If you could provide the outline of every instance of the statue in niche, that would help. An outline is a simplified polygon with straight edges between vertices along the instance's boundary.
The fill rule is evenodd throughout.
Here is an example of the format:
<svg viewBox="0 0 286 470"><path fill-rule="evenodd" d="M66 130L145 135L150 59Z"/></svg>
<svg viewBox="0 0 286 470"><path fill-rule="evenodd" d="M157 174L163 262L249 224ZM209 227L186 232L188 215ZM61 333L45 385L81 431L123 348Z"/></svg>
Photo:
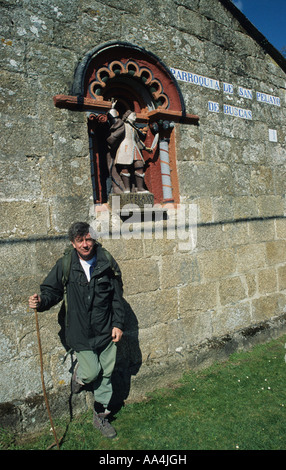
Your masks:
<svg viewBox="0 0 286 470"><path fill-rule="evenodd" d="M145 146L144 142L146 135L135 126L136 116L135 112L128 110L124 113L121 120L118 112L115 108L115 102L108 114L108 118L110 123L110 134L107 139L109 151L108 158L108 166L112 181L113 192L117 194L122 192L127 193L132 190L132 181L135 186L135 191L140 192L148 192L145 187L144 180L144 161L141 150L144 149L151 153L153 150Z"/></svg>

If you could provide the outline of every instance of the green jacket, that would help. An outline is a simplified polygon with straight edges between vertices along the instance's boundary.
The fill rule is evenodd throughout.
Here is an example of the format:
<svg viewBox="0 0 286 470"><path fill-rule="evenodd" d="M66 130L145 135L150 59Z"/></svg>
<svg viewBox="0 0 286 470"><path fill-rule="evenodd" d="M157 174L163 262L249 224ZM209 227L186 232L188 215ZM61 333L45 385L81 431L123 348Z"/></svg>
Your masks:
<svg viewBox="0 0 286 470"><path fill-rule="evenodd" d="M125 313L122 292L121 274L117 264L110 254L106 255L106 251L99 244L96 250L97 262L89 283L80 262L76 250L72 250L70 271L66 286L67 298L67 306L65 328L66 344L75 351L92 350L97 350L105 347L112 339L111 334L113 326L123 330ZM50 272L40 287L41 293L41 301L38 312L48 310L62 300L64 296L63 269L63 258L60 258Z"/></svg>

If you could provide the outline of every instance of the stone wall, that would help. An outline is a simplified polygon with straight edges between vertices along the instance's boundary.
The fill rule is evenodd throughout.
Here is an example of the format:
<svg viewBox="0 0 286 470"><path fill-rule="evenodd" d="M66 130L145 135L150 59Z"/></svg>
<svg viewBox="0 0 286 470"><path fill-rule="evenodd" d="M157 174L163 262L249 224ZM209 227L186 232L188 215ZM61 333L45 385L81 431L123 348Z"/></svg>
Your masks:
<svg viewBox="0 0 286 470"><path fill-rule="evenodd" d="M78 220L95 220L92 192L86 114L55 108L52 96L70 93L76 66L89 49L108 41L127 41L152 52L174 71L184 98L187 112L200 115L199 126L176 124L175 133L181 204L198 204L197 244L193 251L181 250L177 239L169 239L165 230L163 239L104 239L103 243L117 259L123 273L127 311L127 327L120 349L115 386L120 387L124 399L141 399L151 390L176 380L184 371L225 357L234 350L285 332L286 252L285 187L286 128L285 73L218 0L164 0L140 2L77 0L7 0L1 3L2 32L1 43L2 74L1 79L1 225L2 283L0 384L1 425L20 430L30 430L48 421L42 397L38 349L34 315L27 307L28 296L39 290L39 284L67 245L66 232L71 222ZM63 365L62 360L65 352L58 338L58 307L40 317L46 386L50 395L54 414L68 413L70 357ZM89 395L73 398L74 410L89 406ZM280 105L258 100L255 92L280 99ZM198 77L204 77L219 82L219 89L200 85L210 83ZM269 129L277 131L277 142L269 141ZM246 91L239 96L239 87L253 92L252 100ZM238 109L251 111L239 117ZM181 75L180 70L194 75Z"/></svg>

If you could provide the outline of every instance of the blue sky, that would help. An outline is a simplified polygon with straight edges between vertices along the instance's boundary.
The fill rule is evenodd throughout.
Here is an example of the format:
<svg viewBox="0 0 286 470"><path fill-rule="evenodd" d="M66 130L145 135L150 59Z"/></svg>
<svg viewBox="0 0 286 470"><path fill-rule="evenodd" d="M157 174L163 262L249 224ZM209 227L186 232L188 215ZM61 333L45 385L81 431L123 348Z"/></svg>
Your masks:
<svg viewBox="0 0 286 470"><path fill-rule="evenodd" d="M273 46L280 51L286 44L286 0L233 0L233 2L254 25L267 39Z"/></svg>

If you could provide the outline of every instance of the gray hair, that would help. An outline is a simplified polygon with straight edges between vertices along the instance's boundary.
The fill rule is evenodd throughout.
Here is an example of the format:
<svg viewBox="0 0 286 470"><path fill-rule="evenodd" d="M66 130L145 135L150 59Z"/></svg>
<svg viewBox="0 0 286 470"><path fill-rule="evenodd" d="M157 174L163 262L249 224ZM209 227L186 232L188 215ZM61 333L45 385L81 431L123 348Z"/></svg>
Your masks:
<svg viewBox="0 0 286 470"><path fill-rule="evenodd" d="M94 230L88 223L84 222L74 222L70 227L68 231L68 236L70 241L74 241L79 235L81 237L87 235L89 232L93 239L96 239L96 234Z"/></svg>

